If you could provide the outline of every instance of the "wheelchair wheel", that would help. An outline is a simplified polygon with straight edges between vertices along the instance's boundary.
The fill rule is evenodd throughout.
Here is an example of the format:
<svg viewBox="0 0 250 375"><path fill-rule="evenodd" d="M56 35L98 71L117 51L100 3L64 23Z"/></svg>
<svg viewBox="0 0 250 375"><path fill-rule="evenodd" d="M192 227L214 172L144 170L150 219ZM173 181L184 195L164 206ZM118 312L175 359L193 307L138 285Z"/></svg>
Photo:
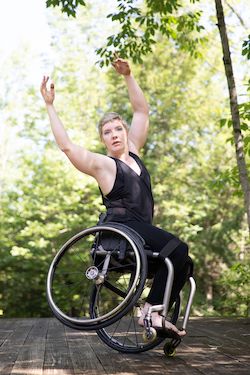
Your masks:
<svg viewBox="0 0 250 375"><path fill-rule="evenodd" d="M56 317L63 323L74 329L96 330L114 323L130 310L139 297L143 289L147 273L147 262L142 243L136 236L123 226L121 230L118 225L113 226L105 224L84 230L73 237L62 247L53 260L48 273L47 282L47 297L49 305ZM97 316L93 314L93 302L97 305L96 299L92 300L94 294L98 299L101 294L103 298L103 305ZM122 254L118 244L114 246L114 241L99 242L101 237L115 239L117 244L122 242L126 252Z"/></svg>
<svg viewBox="0 0 250 375"><path fill-rule="evenodd" d="M144 289L140 297L135 303L133 307L124 315L120 319L106 327L97 330L97 333L101 340L111 348L120 352L131 353L137 353L149 350L157 346L167 338L164 335L145 338L146 334L145 328L138 325L138 320L141 315L142 309L145 303L146 298L150 290L152 281L153 280L147 279L144 286ZM101 289L93 291L92 299L93 301L92 306L92 316L97 318L98 314L102 315L102 311L106 298L102 293ZM168 314L170 320L174 325L177 322L180 310L180 297L178 297Z"/></svg>

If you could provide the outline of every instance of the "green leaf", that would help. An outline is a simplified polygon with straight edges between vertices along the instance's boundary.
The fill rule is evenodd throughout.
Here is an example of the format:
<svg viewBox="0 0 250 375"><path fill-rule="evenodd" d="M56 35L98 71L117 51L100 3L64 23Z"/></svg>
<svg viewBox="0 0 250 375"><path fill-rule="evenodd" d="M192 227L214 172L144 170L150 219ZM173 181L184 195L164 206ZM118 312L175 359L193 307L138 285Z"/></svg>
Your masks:
<svg viewBox="0 0 250 375"><path fill-rule="evenodd" d="M225 119L220 119L219 124L221 128L225 126L227 124L228 120L228 119L223 118Z"/></svg>
<svg viewBox="0 0 250 375"><path fill-rule="evenodd" d="M247 123L241 123L241 126L240 126L243 131L244 129L244 131L249 129L249 127Z"/></svg>

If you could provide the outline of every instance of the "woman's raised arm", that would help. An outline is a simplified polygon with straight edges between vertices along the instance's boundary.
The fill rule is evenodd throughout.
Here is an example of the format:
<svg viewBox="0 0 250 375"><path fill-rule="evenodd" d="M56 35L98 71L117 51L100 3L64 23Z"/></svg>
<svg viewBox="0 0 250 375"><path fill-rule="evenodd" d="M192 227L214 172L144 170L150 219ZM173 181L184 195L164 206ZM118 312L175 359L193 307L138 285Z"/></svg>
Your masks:
<svg viewBox="0 0 250 375"><path fill-rule="evenodd" d="M142 148L146 141L147 137L149 121L149 107L145 97L139 85L132 74L131 69L127 61L120 58L116 58L112 65L119 74L123 75L127 86L130 101L133 111L133 116L131 126L129 132L129 140L135 147L138 153L141 148Z"/></svg>
<svg viewBox="0 0 250 375"><path fill-rule="evenodd" d="M45 102L50 121L51 126L54 137L56 142L58 146L67 156L73 165L80 171L96 178L99 184L102 183L101 179L103 179L103 172L108 176L111 167L111 172L113 172L110 160L107 156L92 152L80 146L73 143L70 139L58 115L54 106L55 92L55 88L53 83L50 84L50 89L47 88L49 77L43 77L40 89L42 95Z"/></svg>

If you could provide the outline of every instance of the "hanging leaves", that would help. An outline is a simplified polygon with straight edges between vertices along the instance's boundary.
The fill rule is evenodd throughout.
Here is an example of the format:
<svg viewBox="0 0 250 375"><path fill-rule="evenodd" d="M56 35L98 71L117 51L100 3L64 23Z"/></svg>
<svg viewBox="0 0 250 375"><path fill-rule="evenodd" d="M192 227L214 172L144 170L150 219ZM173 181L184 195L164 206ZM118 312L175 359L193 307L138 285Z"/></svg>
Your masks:
<svg viewBox="0 0 250 375"><path fill-rule="evenodd" d="M109 65L113 58L115 52L119 54L122 58L128 58L136 63L141 63L144 56L151 52L159 37L159 33L165 36L169 39L172 39L178 47L189 52L193 56L198 57L199 53L197 47L202 40L202 37L197 35L203 30L203 26L200 25L201 11L186 12L183 3L179 0L147 0L138 7L135 0L117 0L117 5L116 10L106 16L114 22L119 22L119 31L115 34L108 37L106 45L95 50L101 59L97 62L100 66ZM69 16L75 17L78 5L86 6L86 2L82 0L46 0L47 7L52 6L61 6L61 10ZM198 0L191 0L190 3L194 3Z"/></svg>
<svg viewBox="0 0 250 375"><path fill-rule="evenodd" d="M246 40L243 42L242 49L242 55L247 57L248 61L250 58L250 35L248 35L248 40Z"/></svg>
<svg viewBox="0 0 250 375"><path fill-rule="evenodd" d="M65 13L69 16L71 16L75 17L76 15L76 10L79 4L80 5L85 6L86 4L84 0L46 0L46 6L48 7L52 6L54 7L62 5L61 6L61 11Z"/></svg>

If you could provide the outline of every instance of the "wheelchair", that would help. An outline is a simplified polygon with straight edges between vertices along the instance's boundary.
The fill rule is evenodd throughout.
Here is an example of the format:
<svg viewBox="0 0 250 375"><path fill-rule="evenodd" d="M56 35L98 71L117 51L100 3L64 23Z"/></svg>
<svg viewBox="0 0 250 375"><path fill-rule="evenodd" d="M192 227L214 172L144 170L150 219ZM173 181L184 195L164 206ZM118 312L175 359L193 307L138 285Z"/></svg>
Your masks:
<svg viewBox="0 0 250 375"><path fill-rule="evenodd" d="M68 327L79 330L95 330L102 341L114 350L127 353L137 353L149 350L166 340L164 347L165 356L174 356L176 347L181 343L182 338L174 332L165 334L164 329L158 332L151 325L151 315L153 311L158 311L163 317L163 323L166 319L176 325L181 316L183 301L181 292L170 308L169 306L174 275L173 266L169 258L159 259L159 254L148 248L139 234L132 229L120 223L110 222L85 229L68 240L62 247L53 259L48 272L46 289L48 303L55 317ZM138 320L151 286L154 270L160 260L164 262L168 273L164 296L162 304L151 307L144 318L144 326L139 326ZM181 328L186 330L196 286L192 273L192 262L190 258L187 267L187 291L185 299L185 306L181 324Z"/></svg>

